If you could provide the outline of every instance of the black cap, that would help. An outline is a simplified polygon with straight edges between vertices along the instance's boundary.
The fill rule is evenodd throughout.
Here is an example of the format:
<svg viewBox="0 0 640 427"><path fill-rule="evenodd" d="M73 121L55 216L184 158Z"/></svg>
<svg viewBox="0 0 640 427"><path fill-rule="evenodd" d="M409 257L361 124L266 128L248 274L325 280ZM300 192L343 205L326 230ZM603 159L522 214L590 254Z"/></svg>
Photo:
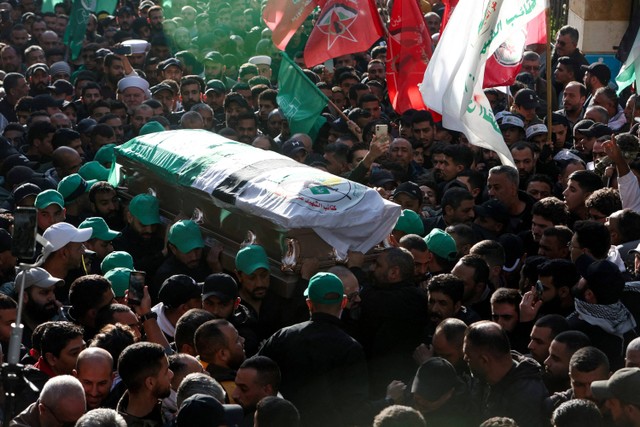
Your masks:
<svg viewBox="0 0 640 427"><path fill-rule="evenodd" d="M382 169L377 169L372 171L369 178L369 182L372 186L377 187L381 187L389 183L395 183L395 179L392 173L386 170Z"/></svg>
<svg viewBox="0 0 640 427"><path fill-rule="evenodd" d="M575 124L573 128L573 132L575 133L576 131L586 136L590 136L589 134L589 130L593 125L595 122L589 119L582 119Z"/></svg>
<svg viewBox="0 0 640 427"><path fill-rule="evenodd" d="M238 405L224 405L211 396L203 394L195 394L184 400L176 419L178 426L201 427L206 427L224 425L238 425L242 422L244 415L242 407Z"/></svg>
<svg viewBox="0 0 640 427"><path fill-rule="evenodd" d="M505 224L509 223L509 214L507 209L505 205L500 201L496 199L490 199L479 205L474 206L474 211L476 216L484 218L490 218L500 223Z"/></svg>
<svg viewBox="0 0 640 427"><path fill-rule="evenodd" d="M43 95L38 95L33 98L32 103L32 111L36 111L45 110L48 108L62 108L63 100L55 100L51 95L45 94L41 94Z"/></svg>
<svg viewBox="0 0 640 427"><path fill-rule="evenodd" d="M122 6L124 7L119 8L116 13L116 16L133 15L133 12L131 8L127 6Z"/></svg>
<svg viewBox="0 0 640 427"><path fill-rule="evenodd" d="M597 62L586 66L588 65L582 65L580 69L584 72L588 72L596 77L603 85L607 85L611 78L611 72L608 66L603 63Z"/></svg>
<svg viewBox="0 0 640 427"><path fill-rule="evenodd" d="M47 74L49 74L49 68L46 64L42 63L36 63L27 68L25 75L28 78L32 76L37 70L41 70L45 72Z"/></svg>
<svg viewBox="0 0 640 427"><path fill-rule="evenodd" d="M158 293L158 299L168 308L175 308L195 298L201 299L202 289L190 276L180 274L171 276L164 281Z"/></svg>
<svg viewBox="0 0 640 427"><path fill-rule="evenodd" d="M298 140L292 139L286 141L283 145L281 150L282 154L288 157L292 157L296 154L301 151L306 151L304 144Z"/></svg>
<svg viewBox="0 0 640 427"><path fill-rule="evenodd" d="M174 58L169 58L159 63L157 67L159 71L163 71L170 66L175 66L183 70L183 66L182 64L178 59Z"/></svg>
<svg viewBox="0 0 640 427"><path fill-rule="evenodd" d="M18 204L25 198L29 196L36 196L43 190L35 184L29 182L25 182L27 183L22 184L15 188L12 192L12 196L15 203Z"/></svg>
<svg viewBox="0 0 640 427"><path fill-rule="evenodd" d="M202 301L212 296L219 298L225 304L232 300L236 300L239 296L238 285L234 279L230 275L223 273L216 273L208 276L205 280L202 290Z"/></svg>
<svg viewBox="0 0 640 427"><path fill-rule="evenodd" d="M37 175L35 171L29 167L25 166L14 166L6 175L5 181L6 185L10 188L31 181L33 177Z"/></svg>
<svg viewBox="0 0 640 427"><path fill-rule="evenodd" d="M584 265L579 265L578 260L575 261L579 271L584 271L582 275L586 281L588 288L592 290L596 297L598 304L602 304L606 305L618 302L622 294L625 284L625 278L617 265L607 260L598 260L589 264L585 272Z"/></svg>
<svg viewBox="0 0 640 427"><path fill-rule="evenodd" d="M460 383L455 368L445 359L438 357L432 357L419 367L412 384L411 392L421 397L429 402L435 402Z"/></svg>
<svg viewBox="0 0 640 427"><path fill-rule="evenodd" d="M38 165L38 162L30 161L27 157L20 153L11 154L6 157L2 164L2 166L0 169L0 175L6 177L9 171L13 168L17 166L25 166L31 169L35 169Z"/></svg>
<svg viewBox="0 0 640 427"><path fill-rule="evenodd" d="M91 132L93 129L97 124L97 123L94 119L88 118L86 118L79 121L76 127L77 131L82 134Z"/></svg>
<svg viewBox="0 0 640 427"><path fill-rule="evenodd" d="M606 125L601 123L594 123L588 130L587 135L597 138L605 137L609 137L613 134L613 130Z"/></svg>
<svg viewBox="0 0 640 427"><path fill-rule="evenodd" d="M400 184L395 190L393 194L393 198L399 194L403 193L408 195L413 198L418 200L421 205L423 200L423 195L422 191L416 183L409 181Z"/></svg>
<svg viewBox="0 0 640 427"><path fill-rule="evenodd" d="M537 94L533 90L529 89L522 89L517 92L514 99L514 103L519 106L521 106L526 109L529 109L537 107L539 102Z"/></svg>
<svg viewBox="0 0 640 427"><path fill-rule="evenodd" d="M168 90L169 91L173 94L175 95L173 88L169 85L165 83L159 83L159 84L152 86L150 89L151 94L154 95L164 90Z"/></svg>
<svg viewBox="0 0 640 427"><path fill-rule="evenodd" d="M74 91L73 85L67 80L59 79L54 82L49 88L53 93L60 94L72 95Z"/></svg>

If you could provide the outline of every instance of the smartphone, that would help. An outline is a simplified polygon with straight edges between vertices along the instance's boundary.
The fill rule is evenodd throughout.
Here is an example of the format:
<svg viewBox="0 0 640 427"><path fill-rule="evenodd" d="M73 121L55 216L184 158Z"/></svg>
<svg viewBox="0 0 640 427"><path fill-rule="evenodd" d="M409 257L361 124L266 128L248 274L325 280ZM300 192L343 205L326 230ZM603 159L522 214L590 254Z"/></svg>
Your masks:
<svg viewBox="0 0 640 427"><path fill-rule="evenodd" d="M541 281L539 279L536 283L535 288L535 292L537 299L537 300L541 300L544 289L544 288Z"/></svg>
<svg viewBox="0 0 640 427"><path fill-rule="evenodd" d="M375 134L377 137L384 136L388 135L388 125L384 124L377 124L375 127Z"/></svg>
<svg viewBox="0 0 640 427"><path fill-rule="evenodd" d="M27 207L18 207L14 214L14 223L12 239L12 254L22 260L30 260L34 258L36 250L37 220L37 212L35 208Z"/></svg>
<svg viewBox="0 0 640 427"><path fill-rule="evenodd" d="M122 45L113 49L112 48L112 52L117 55L131 55L132 51L132 50L131 46L127 45Z"/></svg>
<svg viewBox="0 0 640 427"><path fill-rule="evenodd" d="M143 299L144 293L145 279L146 273L142 271L131 271L129 281L129 286L128 299L129 303L135 305L139 305Z"/></svg>

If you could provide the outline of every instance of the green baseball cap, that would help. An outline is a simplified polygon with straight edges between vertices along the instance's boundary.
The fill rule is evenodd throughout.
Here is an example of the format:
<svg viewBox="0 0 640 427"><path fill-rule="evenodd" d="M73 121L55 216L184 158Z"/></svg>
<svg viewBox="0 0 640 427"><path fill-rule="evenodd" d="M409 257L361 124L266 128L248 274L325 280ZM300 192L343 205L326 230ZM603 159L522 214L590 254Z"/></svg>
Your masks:
<svg viewBox="0 0 640 427"><path fill-rule="evenodd" d="M108 144L101 147L96 153L94 157L94 161L99 162L102 166L106 167L105 165L115 162L115 150L116 144Z"/></svg>
<svg viewBox="0 0 640 427"><path fill-rule="evenodd" d="M91 228L93 231L90 239L99 239L107 242L112 240L120 235L121 233L110 229L105 221L102 217L89 217L78 226L79 229L86 228Z"/></svg>
<svg viewBox="0 0 640 427"><path fill-rule="evenodd" d="M326 304L336 304L342 301L344 297L344 287L342 282L335 274L326 272L321 272L316 274L310 279L308 287L304 292L304 296L308 297L308 299L315 303Z"/></svg>
<svg viewBox="0 0 640 427"><path fill-rule="evenodd" d="M398 230L404 232L408 234L416 234L422 236L424 233L424 225L421 218L417 213L413 211L408 209L404 209L401 214L393 230Z"/></svg>
<svg viewBox="0 0 640 427"><path fill-rule="evenodd" d="M63 197L58 191L51 189L42 192L37 195L35 202L35 207L38 209L44 209L53 204L58 204L62 209L65 206Z"/></svg>
<svg viewBox="0 0 640 427"><path fill-rule="evenodd" d="M204 243L201 231L198 225L193 220L181 220L172 225L169 231L168 238L168 242L174 245L181 253L187 253L195 249L204 247Z"/></svg>
<svg viewBox="0 0 640 427"><path fill-rule="evenodd" d="M83 194L89 191L90 189L97 181L93 180L86 181L81 175L74 173L63 178L59 183L57 187L58 192L63 196L65 203L70 203L76 200Z"/></svg>
<svg viewBox="0 0 640 427"><path fill-rule="evenodd" d="M131 270L135 270L132 256L128 252L122 251L114 251L107 255L103 260L100 265L102 273L105 274L111 270L117 268L127 268Z"/></svg>
<svg viewBox="0 0 640 427"><path fill-rule="evenodd" d="M140 136L165 131L165 129L162 125L162 124L157 121L153 120L155 121L150 121L143 125L139 133Z"/></svg>
<svg viewBox="0 0 640 427"><path fill-rule="evenodd" d="M129 286L130 274L133 269L118 267L108 271L104 276L111 284L115 297L124 297L125 293Z"/></svg>
<svg viewBox="0 0 640 427"><path fill-rule="evenodd" d="M103 166L98 162L94 160L86 163L80 168L78 172L80 176L87 180L107 181L109 176L109 170Z"/></svg>
<svg viewBox="0 0 640 427"><path fill-rule="evenodd" d="M441 257L449 261L455 260L457 253L457 247L455 241L451 235L440 229L434 228L424 239L430 252L432 252Z"/></svg>
<svg viewBox="0 0 640 427"><path fill-rule="evenodd" d="M237 253L235 261L236 269L239 271L249 275L254 273L257 269L261 268L270 269L267 255L263 247L258 245L250 245L243 248Z"/></svg>
<svg viewBox="0 0 640 427"><path fill-rule="evenodd" d="M139 220L142 225L147 225L160 224L159 206L159 202L157 198L149 194L139 194L132 199L129 205L129 211L133 216Z"/></svg>

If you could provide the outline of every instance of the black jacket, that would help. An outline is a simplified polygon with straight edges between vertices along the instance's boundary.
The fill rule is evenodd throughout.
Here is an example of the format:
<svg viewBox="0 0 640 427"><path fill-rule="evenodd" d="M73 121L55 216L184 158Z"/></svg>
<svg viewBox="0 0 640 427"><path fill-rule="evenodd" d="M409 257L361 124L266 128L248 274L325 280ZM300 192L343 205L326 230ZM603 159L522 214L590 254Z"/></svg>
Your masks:
<svg viewBox="0 0 640 427"><path fill-rule="evenodd" d="M281 393L297 407L301 416L301 425L312 427L361 425L370 424L372 416L382 408L374 408L368 402L368 390L367 367L362 346L342 329L340 319L327 313L312 313L311 320L282 329L266 341L259 353L272 359L278 364L282 372Z"/></svg>
<svg viewBox="0 0 640 427"><path fill-rule="evenodd" d="M548 420L544 417L545 400L548 396L547 390L542 380L540 365L533 359L523 356L516 352L512 352L513 363L511 369L499 383L490 386L476 382L473 392L475 400L479 405L482 420L497 416L513 418L520 427L540 427L548 425Z"/></svg>
<svg viewBox="0 0 640 427"><path fill-rule="evenodd" d="M411 354L422 341L423 333L428 321L427 308L427 296L423 290L408 282L402 282L383 287L370 286L364 289L361 294L361 314L359 325L358 339L364 347L370 367L371 375L372 395L377 398L382 397L386 387L392 380L401 380L408 384L412 381L416 370L416 366Z"/></svg>

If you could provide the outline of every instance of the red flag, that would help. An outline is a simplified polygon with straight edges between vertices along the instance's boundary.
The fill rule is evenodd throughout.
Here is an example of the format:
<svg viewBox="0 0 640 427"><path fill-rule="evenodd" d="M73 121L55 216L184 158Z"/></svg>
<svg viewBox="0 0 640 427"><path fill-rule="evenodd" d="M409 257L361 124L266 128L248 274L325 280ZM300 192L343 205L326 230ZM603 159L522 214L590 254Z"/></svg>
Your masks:
<svg viewBox="0 0 640 427"><path fill-rule="evenodd" d="M416 0L396 0L393 4L389 27L389 37L387 49L386 70L389 97L395 112L402 113L409 109L426 109L418 85L422 82L427 65L432 55L431 38Z"/></svg>
<svg viewBox="0 0 640 427"><path fill-rule="evenodd" d="M532 44L546 44L546 13L542 12L527 24L526 29L517 31L508 38L496 51L489 59L486 64L483 87L487 88L499 86L505 86L513 84L518 73L520 72L522 64L522 55L526 46Z"/></svg>
<svg viewBox="0 0 640 427"><path fill-rule="evenodd" d="M370 48L375 42L381 38L384 32L380 18L373 0L329 0L323 8L314 28L311 33L304 51L305 64L310 68L329 59L348 54L364 51Z"/></svg>
<svg viewBox="0 0 640 427"><path fill-rule="evenodd" d="M443 0L444 6L445 4L445 9L441 24L440 33L441 35L444 30L453 11L457 5L459 0Z"/></svg>
<svg viewBox="0 0 640 427"><path fill-rule="evenodd" d="M272 38L273 42L280 50L284 50L289 41L306 18L318 4L318 0L269 0L263 11L263 19L266 24L272 31Z"/></svg>

